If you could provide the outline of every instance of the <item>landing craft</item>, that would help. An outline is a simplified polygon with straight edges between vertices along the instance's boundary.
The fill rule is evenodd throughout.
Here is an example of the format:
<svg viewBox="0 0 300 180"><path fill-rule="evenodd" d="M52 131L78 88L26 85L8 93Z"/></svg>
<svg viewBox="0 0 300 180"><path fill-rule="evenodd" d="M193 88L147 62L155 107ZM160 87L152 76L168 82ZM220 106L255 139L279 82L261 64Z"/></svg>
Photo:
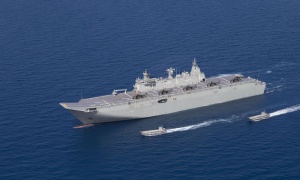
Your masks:
<svg viewBox="0 0 300 180"><path fill-rule="evenodd" d="M254 122L260 121L261 120L270 118L270 114L267 114L267 113L263 111L262 113L261 111L261 114L249 117L250 120Z"/></svg>
<svg viewBox="0 0 300 180"><path fill-rule="evenodd" d="M147 136L155 136L165 134L167 132L165 128L162 126L159 127L159 128L155 130L141 131L140 131L142 135Z"/></svg>

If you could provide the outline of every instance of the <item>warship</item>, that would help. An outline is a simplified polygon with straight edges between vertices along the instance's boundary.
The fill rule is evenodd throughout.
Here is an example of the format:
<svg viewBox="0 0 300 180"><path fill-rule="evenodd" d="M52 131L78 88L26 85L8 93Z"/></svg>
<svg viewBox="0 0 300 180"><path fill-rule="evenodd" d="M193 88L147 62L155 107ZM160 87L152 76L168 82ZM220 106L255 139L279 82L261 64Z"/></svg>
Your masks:
<svg viewBox="0 0 300 180"><path fill-rule="evenodd" d="M175 68L167 68L168 77L151 78L146 69L143 73L143 78L137 78L135 82L133 90L129 91L126 89L114 89L111 94L97 97L82 99L74 103L69 103L63 102L59 104L69 111L84 124L92 124L119 121L145 118L173 113L190 109L213 105L264 94L266 83L250 77L245 77L241 74L220 75L214 77L206 78L204 73L200 69L194 58L190 72L183 71L182 73L173 75Z"/></svg>

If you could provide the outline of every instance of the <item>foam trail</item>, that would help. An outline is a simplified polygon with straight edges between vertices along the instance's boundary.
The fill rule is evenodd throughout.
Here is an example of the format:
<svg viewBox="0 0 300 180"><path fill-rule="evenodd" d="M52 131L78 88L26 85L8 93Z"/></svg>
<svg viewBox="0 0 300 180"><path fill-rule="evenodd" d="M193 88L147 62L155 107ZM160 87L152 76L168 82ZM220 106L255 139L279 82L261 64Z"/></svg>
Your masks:
<svg viewBox="0 0 300 180"><path fill-rule="evenodd" d="M182 131L186 131L200 128L209 126L215 123L225 122L229 122L229 123L233 121L234 118L237 118L237 116L232 116L231 118L227 119L220 119L204 121L204 122L198 124L187 126L177 128L167 129L167 133L170 133Z"/></svg>
<svg viewBox="0 0 300 180"><path fill-rule="evenodd" d="M76 126L72 127L75 129L87 128L88 127L95 126L92 124L85 124Z"/></svg>
<svg viewBox="0 0 300 180"><path fill-rule="evenodd" d="M286 89L287 88L282 85L279 85L274 87L268 88L266 88L265 92L266 94L274 92L281 91Z"/></svg>
<svg viewBox="0 0 300 180"><path fill-rule="evenodd" d="M294 112L300 110L300 104L293 106L283 109L276 111L272 113L270 113L270 117L278 116L279 115L286 114L292 112Z"/></svg>

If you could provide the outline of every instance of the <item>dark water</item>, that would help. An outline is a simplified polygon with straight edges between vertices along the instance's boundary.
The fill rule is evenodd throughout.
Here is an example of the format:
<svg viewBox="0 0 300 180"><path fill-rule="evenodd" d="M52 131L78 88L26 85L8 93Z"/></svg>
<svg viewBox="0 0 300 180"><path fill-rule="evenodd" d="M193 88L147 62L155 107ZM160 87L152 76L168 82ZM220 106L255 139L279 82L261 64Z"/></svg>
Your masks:
<svg viewBox="0 0 300 180"><path fill-rule="evenodd" d="M300 111L283 114L258 123L248 123L247 116L256 114L263 110L271 112L300 104L299 96L300 42L300 0L249 1L229 0L193 1L95 1L76 1L65 0L41 1L1 0L0 5L0 99L1 103L0 140L0 179L174 179L296 179L300 179L300 130ZM166 68L170 66L188 70L194 57L198 59L202 70L209 76L231 73L241 73L258 78L269 83L266 95L214 106L164 116L132 121L106 124L79 130L71 128L80 123L58 104L62 101L78 101L81 96L90 97L111 93L113 89L122 88L131 89L135 79L147 68L153 76L163 76ZM155 137L141 137L138 131L157 128L161 124L177 132Z"/></svg>

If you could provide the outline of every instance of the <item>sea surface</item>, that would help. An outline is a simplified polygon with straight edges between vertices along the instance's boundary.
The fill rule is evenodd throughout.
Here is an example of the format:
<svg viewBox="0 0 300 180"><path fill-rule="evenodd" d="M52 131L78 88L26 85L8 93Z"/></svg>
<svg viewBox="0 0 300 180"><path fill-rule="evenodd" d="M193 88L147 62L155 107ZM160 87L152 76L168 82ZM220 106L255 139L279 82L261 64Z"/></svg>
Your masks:
<svg viewBox="0 0 300 180"><path fill-rule="evenodd" d="M0 179L124 179L300 179L300 74L300 0L234 0L184 1L92 0L88 1L78 0L0 0L0 7L0 163ZM223 74L239 73L259 79L268 83L265 95L236 101L152 118L103 124L81 129L72 129L81 123L67 111L60 106L59 102L76 102L80 99L113 93L113 89L126 88L131 90L135 80L146 69L155 77L166 76L165 70L170 67L175 67L179 71L190 70L194 56L198 61L201 69L208 77ZM168 134L152 137L143 137L138 131L155 129L160 125L164 125L168 130ZM264 110L272 115L270 119L255 123L250 123L247 118Z"/></svg>

